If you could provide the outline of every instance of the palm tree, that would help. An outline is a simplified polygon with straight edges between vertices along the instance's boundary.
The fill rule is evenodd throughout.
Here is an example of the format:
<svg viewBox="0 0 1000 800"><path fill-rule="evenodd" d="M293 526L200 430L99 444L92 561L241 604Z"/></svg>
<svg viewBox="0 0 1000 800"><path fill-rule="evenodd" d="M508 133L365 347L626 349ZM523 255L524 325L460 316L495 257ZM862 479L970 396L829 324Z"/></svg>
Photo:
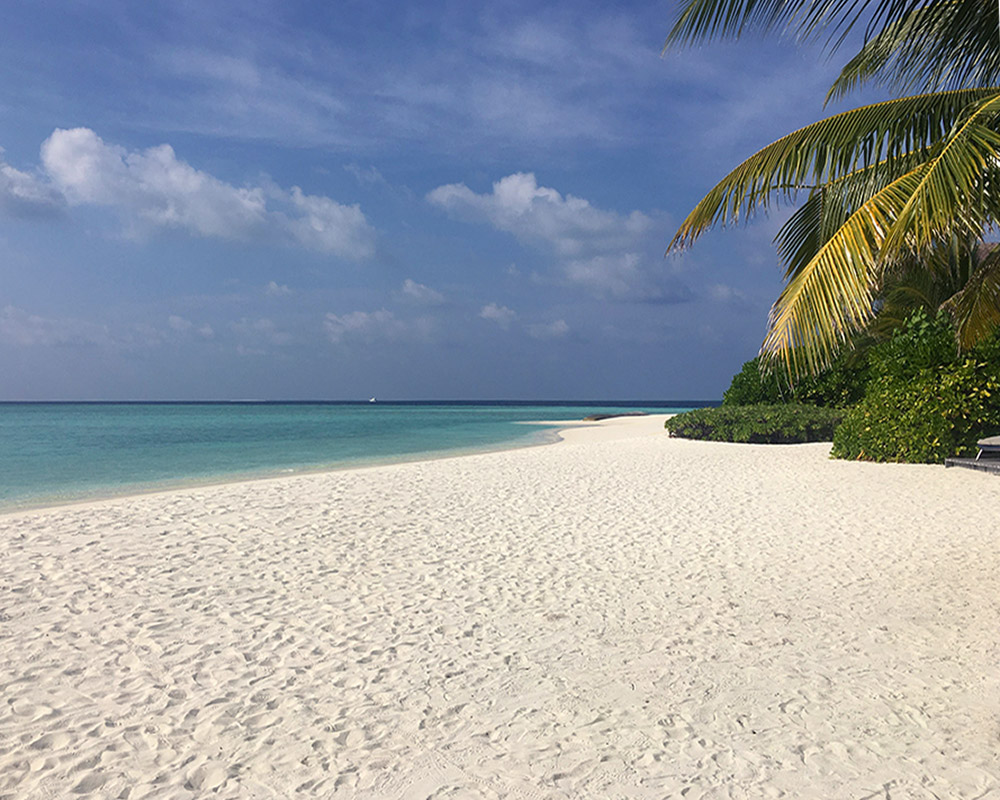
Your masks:
<svg viewBox="0 0 1000 800"><path fill-rule="evenodd" d="M795 131L754 154L725 177L691 212L671 242L670 250L688 246L710 227L743 221L775 202L807 198L777 235L778 252L786 268L786 286L773 306L761 354L768 360L782 359L790 373L815 372L828 364L844 344L868 329L894 284L911 282L921 273L938 286L958 286L944 305L954 313L961 345L968 346L990 333L1000 320L1000 258L977 250L976 245L1000 217L1000 43L996 5L978 0L890 0L876 4L866 0L687 0L664 48L718 36L735 36L752 29L782 29L805 39L827 33L827 46L835 50L858 24L866 25L865 43L831 87L830 96L838 96L865 81L922 93L846 111ZM957 259L966 265L965 271L937 274Z"/></svg>
<svg viewBox="0 0 1000 800"><path fill-rule="evenodd" d="M1000 82L1000 56L997 31L1000 11L993 0L792 0L685 0L676 22L667 37L664 49L713 38L734 38L753 31L770 32L778 30L802 40L815 39L827 33L826 46L833 51L839 48L858 25L865 25L865 46L844 69L831 91L836 95L865 82L887 85L901 92L919 92L953 88L993 86Z"/></svg>

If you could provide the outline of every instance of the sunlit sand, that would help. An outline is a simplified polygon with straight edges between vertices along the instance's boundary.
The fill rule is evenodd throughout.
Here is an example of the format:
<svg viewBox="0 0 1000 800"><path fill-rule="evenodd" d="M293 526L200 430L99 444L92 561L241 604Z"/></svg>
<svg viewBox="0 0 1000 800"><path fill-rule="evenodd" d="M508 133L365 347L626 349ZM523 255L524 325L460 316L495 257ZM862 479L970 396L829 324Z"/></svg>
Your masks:
<svg viewBox="0 0 1000 800"><path fill-rule="evenodd" d="M186 490L0 516L0 796L23 798L62 797L78 793L111 798L286 797L457 798L983 797L1000 790L997 747L1000 722L1000 479L932 466L852 464L827 460L827 445L751 446L669 440L657 415L569 428L559 444L473 456Z"/></svg>

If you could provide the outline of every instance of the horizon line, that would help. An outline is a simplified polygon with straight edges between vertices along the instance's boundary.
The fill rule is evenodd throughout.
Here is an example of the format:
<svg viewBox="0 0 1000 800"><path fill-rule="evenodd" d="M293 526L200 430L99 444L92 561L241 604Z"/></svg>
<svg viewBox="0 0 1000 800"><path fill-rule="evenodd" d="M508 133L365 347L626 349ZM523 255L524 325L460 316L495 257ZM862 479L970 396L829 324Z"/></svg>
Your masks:
<svg viewBox="0 0 1000 800"><path fill-rule="evenodd" d="M526 404L603 405L626 404L661 406L678 405L688 405L696 403L719 403L720 399L650 399L646 398L592 399L567 398L537 399L496 398L486 399L392 399L371 401L367 399L271 399L236 398L232 399L18 399L0 399L0 405L23 404L355 404L368 405L417 404L490 404L495 403Z"/></svg>

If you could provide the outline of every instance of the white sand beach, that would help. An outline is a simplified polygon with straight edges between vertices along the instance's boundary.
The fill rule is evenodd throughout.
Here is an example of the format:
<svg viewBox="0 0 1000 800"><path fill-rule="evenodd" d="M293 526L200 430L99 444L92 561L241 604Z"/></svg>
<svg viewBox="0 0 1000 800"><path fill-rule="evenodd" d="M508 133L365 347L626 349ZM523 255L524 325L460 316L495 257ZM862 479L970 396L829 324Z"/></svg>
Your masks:
<svg viewBox="0 0 1000 800"><path fill-rule="evenodd" d="M751 446L670 440L655 416L617 419L569 430L559 444L472 456L191 489L0 516L0 798L224 798L973 798L1000 796L1000 478L934 466L876 465L830 461L827 445Z"/></svg>

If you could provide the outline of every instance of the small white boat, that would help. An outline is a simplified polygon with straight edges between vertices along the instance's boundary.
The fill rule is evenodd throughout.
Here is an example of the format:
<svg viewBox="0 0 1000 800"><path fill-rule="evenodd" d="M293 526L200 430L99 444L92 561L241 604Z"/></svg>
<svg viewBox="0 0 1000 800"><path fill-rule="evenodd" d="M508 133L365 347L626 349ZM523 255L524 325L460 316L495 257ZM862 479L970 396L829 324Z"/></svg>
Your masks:
<svg viewBox="0 0 1000 800"><path fill-rule="evenodd" d="M368 402L371 403L376 403L377 401L375 397L371 397Z"/></svg>

